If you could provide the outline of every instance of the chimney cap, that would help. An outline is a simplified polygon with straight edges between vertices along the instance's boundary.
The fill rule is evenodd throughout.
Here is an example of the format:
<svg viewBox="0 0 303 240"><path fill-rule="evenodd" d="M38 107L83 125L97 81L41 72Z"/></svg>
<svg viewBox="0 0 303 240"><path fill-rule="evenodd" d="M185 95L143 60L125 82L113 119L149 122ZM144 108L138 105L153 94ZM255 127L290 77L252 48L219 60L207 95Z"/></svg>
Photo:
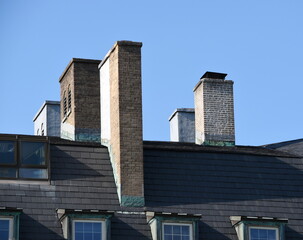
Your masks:
<svg viewBox="0 0 303 240"><path fill-rule="evenodd" d="M228 75L224 73L212 72L206 71L208 72L203 73L205 74L199 79L207 78L216 79L220 79L225 80L225 77Z"/></svg>

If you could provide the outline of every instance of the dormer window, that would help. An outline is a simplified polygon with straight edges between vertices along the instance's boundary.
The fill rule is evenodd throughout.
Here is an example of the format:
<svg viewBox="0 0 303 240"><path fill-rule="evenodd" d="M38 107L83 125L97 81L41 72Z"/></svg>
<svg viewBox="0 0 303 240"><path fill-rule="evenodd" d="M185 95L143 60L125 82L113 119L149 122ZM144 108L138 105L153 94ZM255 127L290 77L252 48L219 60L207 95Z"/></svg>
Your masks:
<svg viewBox="0 0 303 240"><path fill-rule="evenodd" d="M192 215L194 214L176 213L165 213L147 212L146 214L147 220L151 228L152 236L152 240L195 240L199 239L198 234L198 223L201 217L201 214Z"/></svg>
<svg viewBox="0 0 303 240"><path fill-rule="evenodd" d="M0 239L3 240L18 240L19 238L19 215L21 214L22 210L23 209L16 208L12 208L0 207Z"/></svg>
<svg viewBox="0 0 303 240"><path fill-rule="evenodd" d="M63 234L65 239L72 240L110 240L110 220L113 214L113 212L94 210L81 210L61 209L57 209L57 214L59 219L61 223Z"/></svg>
<svg viewBox="0 0 303 240"><path fill-rule="evenodd" d="M263 217L257 217L235 216L231 216L230 219L237 233L239 240L285 240L284 232L285 226L289 221L286 219L275 218Z"/></svg>

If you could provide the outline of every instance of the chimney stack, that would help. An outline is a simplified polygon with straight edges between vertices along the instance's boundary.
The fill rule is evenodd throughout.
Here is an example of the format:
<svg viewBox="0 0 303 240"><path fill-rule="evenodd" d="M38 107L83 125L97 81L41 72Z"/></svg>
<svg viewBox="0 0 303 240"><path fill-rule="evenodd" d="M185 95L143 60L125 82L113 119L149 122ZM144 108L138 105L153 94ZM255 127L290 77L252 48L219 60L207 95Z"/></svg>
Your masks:
<svg viewBox="0 0 303 240"><path fill-rule="evenodd" d="M107 54L99 66L100 71L101 105L101 143L108 146L114 173L119 198L121 206L144 206L143 161L142 113L141 67L141 51L142 43L138 42L124 41L118 41Z"/></svg>
<svg viewBox="0 0 303 240"><path fill-rule="evenodd" d="M182 142L190 142L194 143L195 141L195 110L192 108L178 108L174 112L169 119L170 125L170 139L171 141Z"/></svg>
<svg viewBox="0 0 303 240"><path fill-rule="evenodd" d="M73 58L64 71L59 80L60 84L61 111L61 138L78 141L87 141L100 142L100 84L98 66L101 61L97 60Z"/></svg>
<svg viewBox="0 0 303 240"><path fill-rule="evenodd" d="M211 72L206 72L201 78L199 82L194 88L195 106L195 134L196 144L220 146L234 146L235 144L234 110L233 91L233 81L229 80L224 80L227 74Z"/></svg>

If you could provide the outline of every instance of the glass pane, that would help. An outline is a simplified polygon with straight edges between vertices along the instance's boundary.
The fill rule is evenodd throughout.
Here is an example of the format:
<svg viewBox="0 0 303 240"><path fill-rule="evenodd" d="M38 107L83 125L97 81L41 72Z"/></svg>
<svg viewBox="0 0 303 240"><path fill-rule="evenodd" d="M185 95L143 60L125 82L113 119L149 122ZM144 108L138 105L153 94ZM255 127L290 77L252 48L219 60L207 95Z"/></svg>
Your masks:
<svg viewBox="0 0 303 240"><path fill-rule="evenodd" d="M96 233L101 233L101 223L96 222L94 223L93 224L93 232Z"/></svg>
<svg viewBox="0 0 303 240"><path fill-rule="evenodd" d="M9 238L9 232L4 230L0 230L0 239L3 240L8 240Z"/></svg>
<svg viewBox="0 0 303 240"><path fill-rule="evenodd" d="M276 240L276 231L274 230L268 230L268 240Z"/></svg>
<svg viewBox="0 0 303 240"><path fill-rule="evenodd" d="M15 164L15 142L13 141L0 141L0 164Z"/></svg>
<svg viewBox="0 0 303 240"><path fill-rule="evenodd" d="M250 229L250 234L251 238L258 238L259 237L258 234L258 229Z"/></svg>
<svg viewBox="0 0 303 240"><path fill-rule="evenodd" d="M9 220L1 219L0 222L0 239L7 240L9 239Z"/></svg>
<svg viewBox="0 0 303 240"><path fill-rule="evenodd" d="M182 226L182 235L184 236L186 236L184 235L189 236L189 226Z"/></svg>
<svg viewBox="0 0 303 240"><path fill-rule="evenodd" d="M84 232L84 239L87 240L93 240L93 234L90 232Z"/></svg>
<svg viewBox="0 0 303 240"><path fill-rule="evenodd" d="M101 233L93 233L93 240L101 240Z"/></svg>
<svg viewBox="0 0 303 240"><path fill-rule="evenodd" d="M259 237L262 238L267 239L267 230L265 229L259 229Z"/></svg>
<svg viewBox="0 0 303 240"><path fill-rule="evenodd" d="M16 178L17 176L17 170L14 168L0 168L0 178Z"/></svg>
<svg viewBox="0 0 303 240"><path fill-rule="evenodd" d="M83 232L83 222L75 222L75 231L78 232Z"/></svg>
<svg viewBox="0 0 303 240"><path fill-rule="evenodd" d="M48 174L46 169L39 169L25 168L21 168L19 172L19 176L20 178L24 178L41 179L46 179L48 178Z"/></svg>
<svg viewBox="0 0 303 240"><path fill-rule="evenodd" d="M75 240L84 240L83 233L82 232L78 233L76 231L75 236Z"/></svg>
<svg viewBox="0 0 303 240"><path fill-rule="evenodd" d="M92 232L92 223L90 222L84 222L84 232Z"/></svg>
<svg viewBox="0 0 303 240"><path fill-rule="evenodd" d="M46 143L32 142L21 142L21 164L26 165L45 165L46 163L46 158L45 147Z"/></svg>
<svg viewBox="0 0 303 240"><path fill-rule="evenodd" d="M172 234L172 225L164 225L164 234Z"/></svg>
<svg viewBox="0 0 303 240"><path fill-rule="evenodd" d="M164 240L173 240L173 236L171 235L165 235L164 238Z"/></svg>
<svg viewBox="0 0 303 240"><path fill-rule="evenodd" d="M176 225L174 226L173 227L173 233L175 234L179 234L177 235L181 234L181 226L180 225Z"/></svg>
<svg viewBox="0 0 303 240"><path fill-rule="evenodd" d="M0 230L9 230L9 220L1 219L0 222Z"/></svg>

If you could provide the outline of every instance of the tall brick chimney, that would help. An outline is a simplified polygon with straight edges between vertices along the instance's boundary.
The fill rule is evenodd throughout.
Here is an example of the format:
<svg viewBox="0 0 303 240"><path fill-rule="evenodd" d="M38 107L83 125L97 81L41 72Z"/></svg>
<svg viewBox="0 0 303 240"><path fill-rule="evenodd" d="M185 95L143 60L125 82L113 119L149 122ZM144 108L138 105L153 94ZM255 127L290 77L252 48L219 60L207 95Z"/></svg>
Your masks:
<svg viewBox="0 0 303 240"><path fill-rule="evenodd" d="M110 153L119 198L121 206L144 206L143 160L142 114L141 66L141 51L142 43L138 42L124 41L117 41L105 57L99 66L100 71L101 105L101 143L108 146Z"/></svg>
<svg viewBox="0 0 303 240"><path fill-rule="evenodd" d="M59 80L60 84L61 112L61 138L78 141L89 141L100 142L100 84L98 66L101 62L100 60L96 60L73 58L64 71Z"/></svg>
<svg viewBox="0 0 303 240"><path fill-rule="evenodd" d="M195 132L196 144L223 146L234 146L235 144L234 110L233 91L233 81L224 79L228 74L210 72L206 72L202 77L194 89L195 105Z"/></svg>
<svg viewBox="0 0 303 240"><path fill-rule="evenodd" d="M61 112L61 138L78 141L87 141L100 142L100 84L98 66L101 61L88 59L73 58L64 71L59 80L60 84Z"/></svg>

